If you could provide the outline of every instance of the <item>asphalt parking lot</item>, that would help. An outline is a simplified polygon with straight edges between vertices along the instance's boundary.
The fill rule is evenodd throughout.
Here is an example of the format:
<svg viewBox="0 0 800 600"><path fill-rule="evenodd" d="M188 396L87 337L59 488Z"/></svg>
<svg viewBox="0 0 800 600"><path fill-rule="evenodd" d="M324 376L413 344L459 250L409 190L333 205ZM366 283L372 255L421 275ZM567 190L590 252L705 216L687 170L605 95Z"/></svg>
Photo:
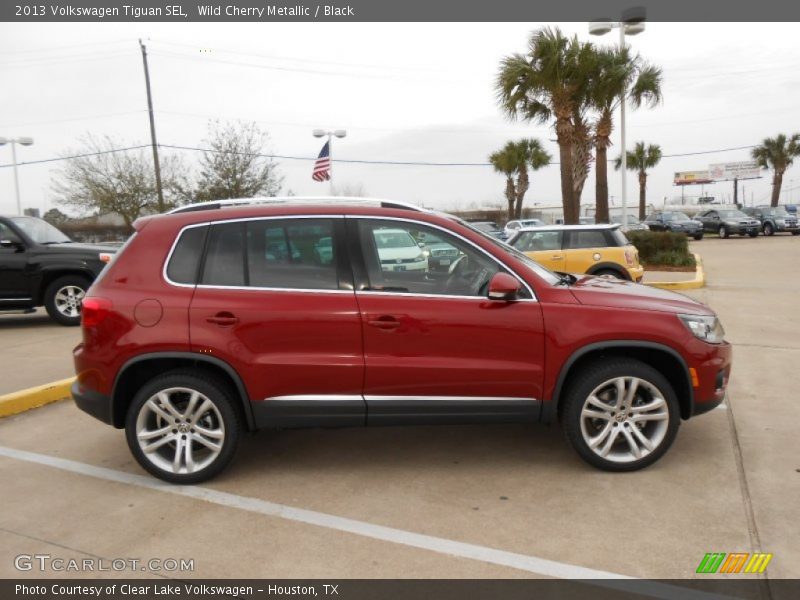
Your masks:
<svg viewBox="0 0 800 600"><path fill-rule="evenodd" d="M734 349L734 366L727 405L683 424L675 445L659 463L644 471L626 474L603 473L587 466L570 450L557 427L531 426L423 427L262 432L247 437L234 464L213 482L192 488L169 487L146 475L131 458L122 432L107 427L64 402L0 420L0 477L4 510L0 515L0 577L86 576L80 573L16 571L13 558L20 554L46 553L67 558L118 557L194 559L193 577L325 578L397 577L442 578L595 577L613 575L667 579L692 577L705 552L773 552L769 578L800 578L800 408L793 379L800 361L799 279L795 277L800 239L778 236L753 239L708 239L690 244L703 258L708 284L689 293L717 309ZM0 394L71 375L71 350L80 332L50 324L42 315L0 316ZM186 573L123 572L117 575L185 577Z"/></svg>

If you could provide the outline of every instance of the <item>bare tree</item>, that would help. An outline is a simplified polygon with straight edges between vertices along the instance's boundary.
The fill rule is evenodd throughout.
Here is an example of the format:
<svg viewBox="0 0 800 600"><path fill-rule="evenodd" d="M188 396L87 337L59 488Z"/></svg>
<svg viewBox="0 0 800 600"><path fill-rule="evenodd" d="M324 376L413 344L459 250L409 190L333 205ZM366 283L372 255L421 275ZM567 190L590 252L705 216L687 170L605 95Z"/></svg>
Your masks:
<svg viewBox="0 0 800 600"><path fill-rule="evenodd" d="M222 122L214 120L209 122L209 137L204 142L207 148L200 160L200 175L196 187L195 196L198 201L207 201L234 198L245 198L259 196L275 196L279 194L284 180L278 171L278 165L272 160L263 156L269 153L269 135L253 122Z"/></svg>
<svg viewBox="0 0 800 600"><path fill-rule="evenodd" d="M89 136L82 139L82 147L76 151L70 151L64 167L58 172L52 186L56 202L76 209L82 212L99 214L116 213L122 218L129 231L134 221L143 214L157 211L158 193L152 166L152 159L145 150L119 151L124 145L107 136L100 139ZM173 156L164 156L161 160L162 184L167 208L172 208L185 200L187 184L184 174L186 170L180 160Z"/></svg>

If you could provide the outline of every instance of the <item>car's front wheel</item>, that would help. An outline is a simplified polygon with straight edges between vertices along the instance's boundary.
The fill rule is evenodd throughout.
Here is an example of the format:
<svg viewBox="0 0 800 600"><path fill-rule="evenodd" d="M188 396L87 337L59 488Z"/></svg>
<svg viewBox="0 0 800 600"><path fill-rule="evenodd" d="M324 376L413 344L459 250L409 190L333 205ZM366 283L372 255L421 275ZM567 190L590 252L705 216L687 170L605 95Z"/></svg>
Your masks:
<svg viewBox="0 0 800 600"><path fill-rule="evenodd" d="M723 225L724 226L720 226L718 233L719 237L725 239L726 239L730 236L728 229Z"/></svg>
<svg viewBox="0 0 800 600"><path fill-rule="evenodd" d="M770 236L774 235L775 231L773 225L770 223L765 223L763 227L763 232L765 236Z"/></svg>
<svg viewBox="0 0 800 600"><path fill-rule="evenodd" d="M704 233L702 232L696 234L694 234L693 237L696 241L702 240L704 236Z"/></svg>
<svg viewBox="0 0 800 600"><path fill-rule="evenodd" d="M173 371L154 378L137 392L128 410L125 429L128 445L137 462L146 470L157 477L170 483L189 484L205 481L215 476L227 466L236 452L242 427L240 418L227 387L215 379L190 371Z"/></svg>
<svg viewBox="0 0 800 600"><path fill-rule="evenodd" d="M581 370L579 379L572 382L566 391L561 419L568 440L582 458L591 465L607 471L631 471L646 467L657 461L669 448L675 439L680 423L679 404L671 385L661 373L649 365L633 359L619 358L593 363Z"/></svg>
<svg viewBox="0 0 800 600"><path fill-rule="evenodd" d="M48 315L54 320L62 325L73 326L80 325L82 301L90 285L89 280L79 275L65 275L53 281L47 288L44 295L44 302Z"/></svg>

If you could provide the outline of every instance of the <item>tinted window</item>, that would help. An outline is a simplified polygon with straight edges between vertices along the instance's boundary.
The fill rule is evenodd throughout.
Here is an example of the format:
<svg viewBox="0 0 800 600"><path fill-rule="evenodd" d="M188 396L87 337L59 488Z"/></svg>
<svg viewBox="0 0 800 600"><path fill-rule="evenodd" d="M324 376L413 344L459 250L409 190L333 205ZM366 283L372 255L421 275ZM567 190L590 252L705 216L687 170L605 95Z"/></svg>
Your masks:
<svg viewBox="0 0 800 600"><path fill-rule="evenodd" d="M183 231L176 245L167 268L167 276L172 282L196 285L200 261L208 227L194 227Z"/></svg>
<svg viewBox="0 0 800 600"><path fill-rule="evenodd" d="M250 286L261 287L304 289L337 289L339 285L337 273L333 240L333 221L326 219L285 219L247 222L247 233L248 282Z"/></svg>
<svg viewBox="0 0 800 600"><path fill-rule="evenodd" d="M206 285L233 286L245 286L244 267L244 223L223 223L211 227L202 278L201 282Z"/></svg>
<svg viewBox="0 0 800 600"><path fill-rule="evenodd" d="M41 219L32 217L15 217L10 220L29 237L35 242L41 244L52 244L67 243L72 240L55 227L49 223Z"/></svg>
<svg viewBox="0 0 800 600"><path fill-rule="evenodd" d="M21 241L18 235L13 231L6 225L0 222L0 240L6 240L18 243L22 242Z"/></svg>
<svg viewBox="0 0 800 600"><path fill-rule="evenodd" d="M467 296L486 296L489 280L499 269L499 265L481 252L454 236L420 225L410 223L364 219L359 221L359 237L366 264L370 290L403 293ZM420 241L433 239L445 248L455 249L445 254L439 254Z"/></svg>
<svg viewBox="0 0 800 600"><path fill-rule="evenodd" d="M530 232L523 232L513 241L513 247L522 252L531 252L549 250L561 250L562 246L562 232L556 231L532 231Z"/></svg>
<svg viewBox="0 0 800 600"><path fill-rule="evenodd" d="M619 229L614 229L609 232L614 243L612 245L620 246L624 246L630 244L630 243L624 232Z"/></svg>
<svg viewBox="0 0 800 600"><path fill-rule="evenodd" d="M570 233L571 239L569 247L574 249L585 248L603 247L608 245L603 231L593 231L573 231Z"/></svg>

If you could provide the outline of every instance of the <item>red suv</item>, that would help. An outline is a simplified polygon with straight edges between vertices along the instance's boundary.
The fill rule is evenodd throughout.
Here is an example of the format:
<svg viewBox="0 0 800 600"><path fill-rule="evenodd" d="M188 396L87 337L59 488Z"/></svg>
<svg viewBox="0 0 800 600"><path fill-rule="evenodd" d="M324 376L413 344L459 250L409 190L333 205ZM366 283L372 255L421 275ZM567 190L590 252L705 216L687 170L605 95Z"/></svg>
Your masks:
<svg viewBox="0 0 800 600"><path fill-rule="evenodd" d="M82 309L83 341L73 352L78 377L71 391L78 407L110 425L125 429L130 450L143 468L159 478L176 483L195 483L216 475L232 460L243 431L271 428L560 421L572 446L589 464L611 471L633 471L658 461L673 442L681 420L708 411L722 402L729 377L731 350L718 319L707 306L681 295L610 278L557 274L457 218L394 202L270 200L208 202L135 222L136 232L88 291ZM425 239L436 239L457 250L447 265L428 266Z"/></svg>

